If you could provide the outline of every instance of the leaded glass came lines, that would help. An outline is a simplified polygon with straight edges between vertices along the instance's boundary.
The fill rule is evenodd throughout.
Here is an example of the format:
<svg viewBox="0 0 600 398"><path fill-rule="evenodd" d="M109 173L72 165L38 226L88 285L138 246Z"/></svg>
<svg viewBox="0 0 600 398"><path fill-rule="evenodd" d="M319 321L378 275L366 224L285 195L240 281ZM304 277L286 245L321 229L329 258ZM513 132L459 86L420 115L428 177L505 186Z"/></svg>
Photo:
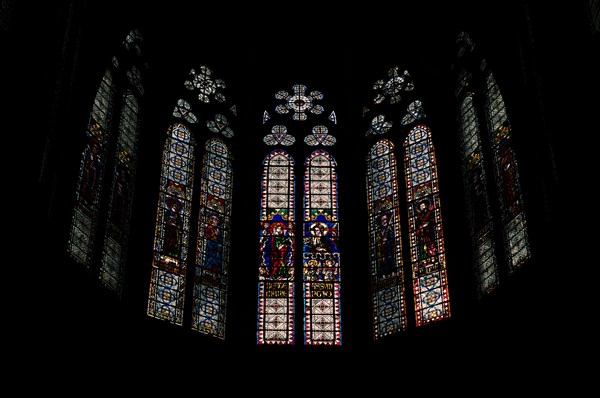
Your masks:
<svg viewBox="0 0 600 398"><path fill-rule="evenodd" d="M416 322L417 326L450 317L450 308L440 201L438 186L436 161L429 128L422 126L415 126L410 132L404 143L405 149L405 172L406 176L410 239L410 249L412 264L413 289L415 304Z"/></svg>
<svg viewBox="0 0 600 398"><path fill-rule="evenodd" d="M203 161L203 168L201 180L200 205L200 213L198 229L196 264L194 279L192 329L221 339L225 338L227 292L228 280L228 267L229 263L232 190L232 173L231 154L225 143L218 139L212 139L206 142L206 151Z"/></svg>
<svg viewBox="0 0 600 398"><path fill-rule="evenodd" d="M406 311L403 262L402 257L400 229L400 218L397 179L396 159L393 151L395 146L388 140L380 140L371 149L367 157L367 192L369 225L369 250L371 282L371 289L373 309L373 324L374 336L376 340L388 335L406 330Z"/></svg>
<svg viewBox="0 0 600 398"><path fill-rule="evenodd" d="M295 201L294 197L295 181L293 171L294 162L290 155L285 151L279 149L270 153L264 160L263 164L260 224L261 228L259 243L260 259L259 263L257 344L295 344L295 311L294 262L295 240L294 232L295 226Z"/></svg>
<svg viewBox="0 0 600 398"><path fill-rule="evenodd" d="M338 215L336 162L327 151L316 150L305 161L304 190L303 265L304 321L304 342L308 345L341 345L340 256L338 245L339 234Z"/></svg>
<svg viewBox="0 0 600 398"><path fill-rule="evenodd" d="M194 165L193 142L190 131L183 124L174 124L169 129L164 148L157 217L147 315L157 318L163 319L178 325L182 325L190 223L193 176Z"/></svg>

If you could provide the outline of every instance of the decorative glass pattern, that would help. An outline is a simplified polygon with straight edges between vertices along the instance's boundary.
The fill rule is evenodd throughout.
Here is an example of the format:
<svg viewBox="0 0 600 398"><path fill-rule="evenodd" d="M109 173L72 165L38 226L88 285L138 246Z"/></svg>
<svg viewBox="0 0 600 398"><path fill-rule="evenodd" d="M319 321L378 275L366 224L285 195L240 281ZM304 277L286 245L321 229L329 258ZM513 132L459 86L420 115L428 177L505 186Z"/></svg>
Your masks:
<svg viewBox="0 0 600 398"><path fill-rule="evenodd" d="M520 185L517 161L511 142L511 128L502 96L492 73L487 71L485 88L486 114L494 162L494 172L499 196L505 251L509 266L509 273L523 265L530 257L527 228L522 195Z"/></svg>
<svg viewBox="0 0 600 398"><path fill-rule="evenodd" d="M198 122L198 118L192 111L192 105L187 101L183 99L179 99L173 111L172 115L177 118L182 118L188 122L194 124Z"/></svg>
<svg viewBox="0 0 600 398"><path fill-rule="evenodd" d="M266 145L275 145L279 144L285 146L289 146L295 143L295 137L289 134L288 135L287 127L283 125L274 125L271 129L271 133L266 135L263 139Z"/></svg>
<svg viewBox="0 0 600 398"><path fill-rule="evenodd" d="M410 238L410 249L412 264L412 272L416 325L420 326L435 321L450 317L450 308L440 200L438 188L437 168L433 145L429 128L419 124L410 131L404 143L405 149L405 169Z"/></svg>
<svg viewBox="0 0 600 398"><path fill-rule="evenodd" d="M388 75L387 79L377 80L373 86L373 90L377 93L373 101L375 104L379 104L385 101L386 97L391 105L397 103L401 100L401 91L411 91L415 88L412 79L406 70L401 74L399 73L399 69L396 65L388 71L387 75Z"/></svg>
<svg viewBox="0 0 600 398"><path fill-rule="evenodd" d="M312 135L306 136L304 140L306 144L311 146L315 146L320 144L326 146L330 146L334 145L336 141L335 137L331 136L326 126L321 125L317 125L312 128Z"/></svg>
<svg viewBox="0 0 600 398"><path fill-rule="evenodd" d="M420 100L415 100L408 105L406 114L402 117L401 122L402 125L407 125L421 119L425 118L426 116L424 109Z"/></svg>
<svg viewBox="0 0 600 398"><path fill-rule="evenodd" d="M294 278L295 226L295 180L293 171L294 161L287 152L279 149L270 153L263 162L263 172L261 184L261 207L260 220L261 228L259 245L260 255L258 291L258 323L257 340L258 344L294 344L295 340L295 302Z"/></svg>
<svg viewBox="0 0 600 398"><path fill-rule="evenodd" d="M119 124L115 163L113 169L113 178L110 196L106 230L99 276L101 283L119 295L121 294L124 268L128 243L132 201L137 159L137 149L139 129L139 111L138 100L130 91L124 95Z"/></svg>
<svg viewBox="0 0 600 398"><path fill-rule="evenodd" d="M194 163L193 140L190 132L183 124L173 124L169 129L163 152L162 171L161 175L151 276L150 289L147 312L149 316L165 320L178 325L182 325L188 250Z"/></svg>
<svg viewBox="0 0 600 398"><path fill-rule="evenodd" d="M280 114L286 114L292 111L292 119L299 121L306 120L307 118L306 112L310 111L312 114L319 115L324 111L324 107L321 105L313 103L324 98L323 94L319 91L313 91L308 94L306 92L307 86L300 84L293 85L293 93L291 94L283 90L278 92L275 97L279 100L283 100L285 102L276 106L275 111Z"/></svg>
<svg viewBox="0 0 600 398"><path fill-rule="evenodd" d="M401 244L401 231L397 179L397 168L393 143L385 139L377 142L371 149L367 157L367 185L369 249L372 300L373 308L373 331L375 340L402 331L406 330L406 309L403 266Z"/></svg>
<svg viewBox="0 0 600 398"><path fill-rule="evenodd" d="M341 345L340 273L340 254L338 248L338 239L339 235L336 164L330 154L322 150L315 150L305 161L304 190L303 265L304 321L304 340L306 345Z"/></svg>
<svg viewBox="0 0 600 398"><path fill-rule="evenodd" d="M102 190L102 183L104 178L109 137L111 125L115 91L115 87L111 70L106 71L95 97L86 132L87 144L82 154L81 164L79 172L79 177L68 245L68 251L74 260L90 268L96 237Z"/></svg>
<svg viewBox="0 0 600 398"><path fill-rule="evenodd" d="M200 199L200 213L198 225L198 233L196 263L194 278L192 329L221 339L225 339L225 329L229 258L232 194L232 156L227 146L220 139L210 139L205 144L206 152L203 159L203 168L201 180Z"/></svg>
<svg viewBox="0 0 600 398"><path fill-rule="evenodd" d="M498 268L493 237L493 224L489 198L480 131L472 95L467 95L463 100L460 109L460 143L463 162L463 175L468 212L473 254L473 262L478 292L480 298L495 288L499 282Z"/></svg>
<svg viewBox="0 0 600 398"><path fill-rule="evenodd" d="M209 130L216 133L220 133L228 138L233 137L234 133L232 129L229 124L229 120L224 115L220 114L216 114L213 120L207 121L207 126Z"/></svg>
<svg viewBox="0 0 600 398"><path fill-rule="evenodd" d="M367 129L366 136L388 133L387 132L392 128L393 122L385 120L385 115L377 115L372 119L371 124L371 128Z"/></svg>
<svg viewBox="0 0 600 398"><path fill-rule="evenodd" d="M222 80L213 78L213 70L203 65L198 68L198 70L191 68L188 80L184 81L184 86L188 89L196 92L199 100L205 103L210 103L212 98L218 102L222 103L226 102L226 97L221 91L226 88L226 83Z"/></svg>

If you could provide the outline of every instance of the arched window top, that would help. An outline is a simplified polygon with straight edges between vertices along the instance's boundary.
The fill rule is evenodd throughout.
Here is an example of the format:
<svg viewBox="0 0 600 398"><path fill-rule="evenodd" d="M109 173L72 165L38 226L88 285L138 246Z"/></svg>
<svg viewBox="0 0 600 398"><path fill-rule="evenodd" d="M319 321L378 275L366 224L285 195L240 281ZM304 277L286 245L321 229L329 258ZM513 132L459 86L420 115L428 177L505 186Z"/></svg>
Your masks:
<svg viewBox="0 0 600 398"><path fill-rule="evenodd" d="M306 160L305 165L309 166L324 167L336 167L337 165L335 159L326 151L321 149L317 149L308 156Z"/></svg>
<svg viewBox="0 0 600 398"><path fill-rule="evenodd" d="M464 31L461 31L458 35L456 41L456 42L458 46L458 56L459 58L466 54L464 53L466 52L472 52L474 49L474 43L472 39L471 38L470 34Z"/></svg>
<svg viewBox="0 0 600 398"><path fill-rule="evenodd" d="M168 132L169 137L177 140L186 143L194 145L195 143L192 135L190 131L184 124L178 123L174 123L169 127Z"/></svg>
<svg viewBox="0 0 600 398"><path fill-rule="evenodd" d="M265 158L263 165L272 165L274 166L285 165L294 166L294 161L288 152L282 149L276 149L268 154Z"/></svg>
<svg viewBox="0 0 600 398"><path fill-rule="evenodd" d="M128 51L132 51L136 53L136 55L141 56L142 54L141 48L141 44L143 40L143 37L139 29L132 29L128 34L125 39L123 43L125 47Z"/></svg>
<svg viewBox="0 0 600 398"><path fill-rule="evenodd" d="M419 125L412 128L405 140L404 146L413 145L424 141L428 142L431 137L431 133L430 129L426 126L422 125ZM427 143L423 144L427 146Z"/></svg>
<svg viewBox="0 0 600 398"><path fill-rule="evenodd" d="M224 158L231 159L232 157L231 153L227 145L220 139L216 138L213 138L206 141L205 145L205 149L210 152L219 155Z"/></svg>
<svg viewBox="0 0 600 398"><path fill-rule="evenodd" d="M388 154L393 151L394 147L394 145L390 140L386 139L380 139L380 140L376 142L373 146L370 151L370 158L373 159L378 157L384 155Z"/></svg>

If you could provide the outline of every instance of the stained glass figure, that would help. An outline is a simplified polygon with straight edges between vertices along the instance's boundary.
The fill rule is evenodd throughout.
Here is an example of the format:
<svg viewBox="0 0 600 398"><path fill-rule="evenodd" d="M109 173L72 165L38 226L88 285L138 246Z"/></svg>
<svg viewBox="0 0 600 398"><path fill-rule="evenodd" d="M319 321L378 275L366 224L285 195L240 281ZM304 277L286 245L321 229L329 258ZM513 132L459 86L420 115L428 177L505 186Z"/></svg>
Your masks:
<svg viewBox="0 0 600 398"><path fill-rule="evenodd" d="M122 290L125 262L129 236L132 203L137 161L137 147L139 131L139 110L138 99L129 91L124 95L118 130L116 157L113 169L113 179L110 193L109 206L99 278L103 285L120 295Z"/></svg>
<svg viewBox="0 0 600 398"><path fill-rule="evenodd" d="M304 342L308 345L341 345L340 268L340 253L338 247L339 232L336 163L330 154L322 150L316 150L306 159L304 181L304 216L303 239L303 283L304 305Z"/></svg>
<svg viewBox="0 0 600 398"><path fill-rule="evenodd" d="M294 262L295 242L295 180L293 171L294 161L286 151L278 149L270 153L264 160L261 187L260 237L259 242L260 258L259 262L257 344L295 344L295 324L294 320L295 312Z"/></svg>
<svg viewBox="0 0 600 398"><path fill-rule="evenodd" d="M486 82L484 94L485 98L485 112L488 125L489 139L491 143L494 167L494 173L499 196L505 251L509 264L509 273L520 267L530 258L529 239L523 201L519 179L519 173L516 156L511 143L511 126L506 111L505 104L493 74L487 69L486 74Z"/></svg>
<svg viewBox="0 0 600 398"><path fill-rule="evenodd" d="M474 271L477 283L478 297L482 297L494 289L499 283L498 267L493 236L493 223L489 198L480 131L472 95L467 95L463 100L459 119L460 127L460 135L461 153L463 161L463 175L469 219L470 233L472 242Z"/></svg>
<svg viewBox="0 0 600 398"><path fill-rule="evenodd" d="M410 131L404 143L405 151L404 157L409 221L410 241L410 249L412 264L412 272L416 325L418 326L450 317L450 308L440 199L439 194L436 160L430 131L428 127L419 124Z"/></svg>
<svg viewBox="0 0 600 398"><path fill-rule="evenodd" d="M373 307L373 330L375 340L406 330L406 304L402 255L401 230L397 178L397 169L393 143L388 140L380 140L371 149L367 157L367 184L369 247L372 303Z"/></svg>
<svg viewBox="0 0 600 398"><path fill-rule="evenodd" d="M152 317L163 319L178 325L182 325L188 251L194 164L193 137L187 127L182 124L175 124L169 127L163 153L162 169L159 188L159 195L149 297L147 314Z"/></svg>
<svg viewBox="0 0 600 398"><path fill-rule="evenodd" d="M197 253L194 280L192 329L221 339L225 339L226 313L230 243L232 193L232 155L226 144L218 139L210 139L205 143L206 152L203 159L203 165L200 194L200 213L198 225Z"/></svg>
<svg viewBox="0 0 600 398"><path fill-rule="evenodd" d="M90 269L96 238L102 191L102 183L104 178L109 138L112 123L115 88L112 71L108 69L105 73L95 97L86 132L87 143L82 155L78 184L68 246L68 251L74 260Z"/></svg>

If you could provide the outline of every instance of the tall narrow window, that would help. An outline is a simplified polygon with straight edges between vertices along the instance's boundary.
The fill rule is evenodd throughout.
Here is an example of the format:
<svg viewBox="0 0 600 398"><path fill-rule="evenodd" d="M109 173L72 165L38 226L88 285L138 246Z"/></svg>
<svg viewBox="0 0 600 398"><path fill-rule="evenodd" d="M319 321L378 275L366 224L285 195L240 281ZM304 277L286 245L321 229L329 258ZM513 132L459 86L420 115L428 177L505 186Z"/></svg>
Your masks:
<svg viewBox="0 0 600 398"><path fill-rule="evenodd" d="M214 78L212 69L204 65L190 70L180 89L180 97L176 102L171 114L177 121L170 126L163 153L162 167L147 312L148 316L169 321L178 326L187 325L194 331L223 340L226 336L227 295L229 279L233 185L233 155L227 140L234 136L231 120L227 116L236 116L235 105L229 105L223 91L227 86L223 80ZM204 150L201 166L197 167L195 157L196 145L200 146L200 141ZM195 169L201 170L199 187L194 187ZM191 227L192 219L197 217L197 224Z"/></svg>
<svg viewBox="0 0 600 398"><path fill-rule="evenodd" d="M122 293L130 226L137 161L137 145L141 120L140 111L143 94L143 67L139 66L144 64L141 51L142 35L135 29L129 32L105 73L95 96L86 130L87 144L83 150L75 203L67 251L76 262L83 264L104 287L119 297Z"/></svg>
<svg viewBox="0 0 600 398"><path fill-rule="evenodd" d="M375 339L406 330L406 311L403 264L401 246L399 200L398 195L396 158L394 152L394 145L390 140L382 139L373 146L367 157L367 193L369 224L369 250L371 269L371 289L373 306L374 334Z"/></svg>
<svg viewBox="0 0 600 398"><path fill-rule="evenodd" d="M296 326L295 299L295 289L302 288L303 318L303 344L308 345L341 345L340 266L338 244L338 213L336 163L332 155L326 151L315 148L306 159L303 186L303 223L296 226L295 219L296 208L294 186L295 180L293 156L287 151L276 149L270 152L263 164L261 214L260 252L258 306L258 344L295 344L295 334L299 332L300 326ZM335 111L326 112L326 107L320 102L325 98L321 91L308 91L305 85L295 84L290 92L279 90L274 97L280 102L274 107L274 114L264 111L262 119L268 130L262 141L267 145L290 147L298 141L291 131L304 135L303 143L309 147L334 146L337 139L330 133L337 123ZM300 235L302 247L296 246L295 235Z"/></svg>
<svg viewBox="0 0 600 398"><path fill-rule="evenodd" d="M363 115L368 123L365 135L367 139L376 139L366 157L367 198L373 330L374 340L405 331L408 327L407 316L414 314L416 327L450 317L450 306L436 162L430 131L425 122L427 117L423 104L418 96L414 81L408 71L395 66L388 70L387 77L376 81L372 88L374 95L371 103L363 107ZM403 162L406 185L405 196L399 189L394 141L402 142L404 149ZM411 309L406 303L406 283L411 283L414 303ZM402 234L401 208L408 213L408 233ZM408 242L411 263L405 265L402 256ZM381 139L382 134L390 138Z"/></svg>
<svg viewBox="0 0 600 398"><path fill-rule="evenodd" d="M295 240L294 232L295 226L295 201L294 196L295 182L293 170L294 161L286 151L280 150L275 150L268 155L263 162L261 211L260 256L258 292L258 344L293 344L295 340L295 332L294 319L295 315L294 262Z"/></svg>
<svg viewBox="0 0 600 398"><path fill-rule="evenodd" d="M190 131L183 124L174 124L169 128L167 138L164 146L156 225L148 307L148 315L171 322L178 325L182 325L186 274L187 266L194 164L194 157L193 150L194 142Z"/></svg>
<svg viewBox="0 0 600 398"><path fill-rule="evenodd" d="M194 276L193 311L192 329L223 339L225 338L225 324L229 254L232 190L232 156L226 144L221 139L211 139L206 142L206 152L203 159L203 168L201 180L200 199L200 217L199 215L196 263L196 271Z"/></svg>
<svg viewBox="0 0 600 398"><path fill-rule="evenodd" d="M416 322L417 326L450 317L450 310L445 253L436 161L430 130L426 126L418 125L410 131L404 143L405 149L405 166L410 236L410 248L412 264L413 289L415 302Z"/></svg>
<svg viewBox="0 0 600 398"><path fill-rule="evenodd" d="M86 132L87 144L82 155L76 198L68 246L68 251L76 261L90 268L95 244L100 210L100 204L107 157L109 138L111 127L115 88L112 71L108 69L105 73L95 97Z"/></svg>
<svg viewBox="0 0 600 398"><path fill-rule="evenodd" d="M519 173L515 154L511 142L511 128L503 99L498 86L492 73L487 69L484 91L485 101L485 110L488 126L489 139L491 144L496 184L499 195L499 199L502 222L505 252L508 263L509 274L524 264L530 257L527 228L522 196L519 180Z"/></svg>
<svg viewBox="0 0 600 398"><path fill-rule="evenodd" d="M330 345L341 345L340 271L340 254L338 248L339 229L338 223L337 180L335 160L325 150L316 150L307 159L305 163L304 190L304 228L303 237L304 243L303 260L304 320L305 329L304 334L305 343L309 345L321 344Z"/></svg>
<svg viewBox="0 0 600 398"><path fill-rule="evenodd" d="M106 232L105 237L99 277L103 284L120 295L123 282L124 265L129 235L129 228L137 159L137 150L139 111L138 100L129 90L125 95L120 120L115 162L113 168L113 178L110 194Z"/></svg>
<svg viewBox="0 0 600 398"><path fill-rule="evenodd" d="M463 174L468 212L471 239L473 252L474 270L477 282L478 297L482 297L494 289L499 283L498 267L494 248L493 225L489 202L487 182L484 164L484 157L482 148L481 137L476 110L473 104L473 96L470 94L465 96L462 102L459 120L460 126L460 141L463 166Z"/></svg>

